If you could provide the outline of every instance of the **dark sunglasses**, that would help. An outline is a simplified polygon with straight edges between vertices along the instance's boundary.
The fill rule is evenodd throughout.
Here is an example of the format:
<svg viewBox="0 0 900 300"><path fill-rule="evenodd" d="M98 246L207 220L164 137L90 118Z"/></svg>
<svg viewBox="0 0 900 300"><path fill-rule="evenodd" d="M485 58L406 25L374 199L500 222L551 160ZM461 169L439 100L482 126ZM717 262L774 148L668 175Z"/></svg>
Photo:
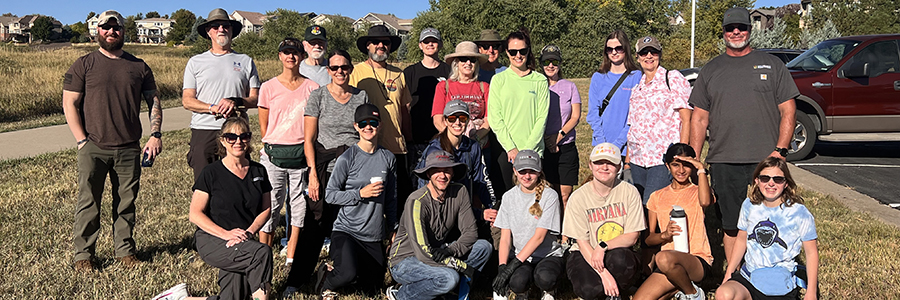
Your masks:
<svg viewBox="0 0 900 300"><path fill-rule="evenodd" d="M483 50L489 50L492 46L494 50L498 50L500 46L500 44L479 44L479 47Z"/></svg>
<svg viewBox="0 0 900 300"><path fill-rule="evenodd" d="M473 57L459 57L458 59L457 57L458 63L464 63L469 62L474 63L478 63L478 59Z"/></svg>
<svg viewBox="0 0 900 300"><path fill-rule="evenodd" d="M110 30L112 29L116 31L121 31L123 27L121 26L116 25L105 24L100 26L100 28L104 30Z"/></svg>
<svg viewBox="0 0 900 300"><path fill-rule="evenodd" d="M328 69L335 72L339 70L349 71L353 67L350 65L332 65L328 66Z"/></svg>
<svg viewBox="0 0 900 300"><path fill-rule="evenodd" d="M649 54L658 55L662 52L654 48L645 48L638 52L639 57L640 56L645 56Z"/></svg>
<svg viewBox="0 0 900 300"><path fill-rule="evenodd" d="M546 60L542 61L542 66L546 67L551 65L551 64L555 66L559 66L560 61L558 60L552 59L548 59L550 60Z"/></svg>
<svg viewBox="0 0 900 300"><path fill-rule="evenodd" d="M391 41L389 40L371 40L367 42L370 43L374 45L378 45L379 43L385 46L389 46L391 45Z"/></svg>
<svg viewBox="0 0 900 300"><path fill-rule="evenodd" d="M217 28L222 27L226 29L230 29L231 27L231 23L227 22L218 22L210 24L209 28L213 28L213 29Z"/></svg>
<svg viewBox="0 0 900 300"><path fill-rule="evenodd" d="M508 49L507 52L508 52L510 56L516 56L520 54L524 56L526 56L529 54L530 50L530 49L526 47L527 48L517 49Z"/></svg>
<svg viewBox="0 0 900 300"><path fill-rule="evenodd" d="M617 53L624 53L624 47L620 45L621 46L611 47L605 47L605 52L608 53L613 53L614 50Z"/></svg>
<svg viewBox="0 0 900 300"><path fill-rule="evenodd" d="M749 29L749 25L743 24L729 24L724 26L725 33L726 32L733 32L736 28L740 31L748 31Z"/></svg>
<svg viewBox="0 0 900 300"><path fill-rule="evenodd" d="M467 123L469 119L469 117L465 115L452 115L446 117L447 121L452 124L453 123L454 123L458 120L462 123Z"/></svg>
<svg viewBox="0 0 900 300"><path fill-rule="evenodd" d="M781 184L785 183L786 179L784 176L776 176L760 175L757 177L759 181L763 183L768 183L771 179L772 181L773 179L776 184Z"/></svg>
<svg viewBox="0 0 900 300"><path fill-rule="evenodd" d="M365 128L367 125L371 125L373 128L377 128L379 125L379 121L377 120L371 119L369 120L365 120L357 122L357 126L361 129Z"/></svg>
<svg viewBox="0 0 900 300"><path fill-rule="evenodd" d="M234 133L226 133L222 134L222 136L226 141L227 143L232 144L236 143L236 142L239 137L242 142L247 143L251 140L252 136L252 132L246 132L239 135Z"/></svg>

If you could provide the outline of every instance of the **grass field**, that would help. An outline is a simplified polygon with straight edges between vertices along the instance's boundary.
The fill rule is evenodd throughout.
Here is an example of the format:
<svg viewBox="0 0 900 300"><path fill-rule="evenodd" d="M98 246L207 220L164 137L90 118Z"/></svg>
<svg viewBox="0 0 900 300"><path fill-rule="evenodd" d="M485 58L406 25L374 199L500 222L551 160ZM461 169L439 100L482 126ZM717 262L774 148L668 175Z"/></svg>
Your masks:
<svg viewBox="0 0 900 300"><path fill-rule="evenodd" d="M193 248L192 234L195 228L187 218L192 174L185 161L190 133L186 130L165 132L164 151L153 168L144 168L137 208L136 238L139 258L146 262L135 268L127 270L114 262L112 254L109 186L103 199L100 237L97 244L97 252L101 267L99 272L79 273L72 269L71 225L73 221L73 210L78 188L76 184L76 151L70 150L17 160L0 161L0 193L0 223L0 236L4 237L0 249L0 293L5 298L72 299L147 299L177 283L187 282L192 295L207 296L217 293L216 270L200 260ZM802 191L808 206L816 218L821 259L820 292L822 299L900 299L900 231L867 215L851 211L832 198L810 191ZM578 128L578 146L584 167L590 147L590 130L583 121ZM286 275L282 258L276 257L273 284L277 291L282 291ZM486 299L490 293L482 286L472 295L472 299ZM573 299L571 288L562 283L560 299ZM587 79L575 79L583 97L587 95ZM305 294L295 299L318 299L315 295ZM254 115L252 128L258 137L258 127ZM581 180L588 177L587 169L582 167ZM366 299L365 294L346 297L352 299ZM180 67L172 67L171 73L181 73ZM147 49L144 57L152 56L153 49ZM712 277L707 283L717 283L717 279ZM61 73L71 62L58 62L65 65ZM54 50L66 53L77 50ZM257 138L255 142L258 150L261 145Z"/></svg>

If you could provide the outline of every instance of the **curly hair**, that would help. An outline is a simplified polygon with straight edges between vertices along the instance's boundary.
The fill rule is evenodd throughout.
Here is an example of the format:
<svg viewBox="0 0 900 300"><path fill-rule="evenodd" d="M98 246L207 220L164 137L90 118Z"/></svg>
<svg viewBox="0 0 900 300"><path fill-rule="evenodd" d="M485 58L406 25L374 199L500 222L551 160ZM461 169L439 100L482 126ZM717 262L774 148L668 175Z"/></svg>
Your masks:
<svg viewBox="0 0 900 300"><path fill-rule="evenodd" d="M225 138L221 134L225 133L229 129L236 127L243 132L251 132L250 126L247 120L241 117L229 117L224 123L221 129L220 134L220 142L216 144L218 144L217 156L223 157L227 156L227 152L224 146L221 141ZM249 142L245 144L245 153L253 153L254 150L251 143Z"/></svg>
<svg viewBox="0 0 900 300"><path fill-rule="evenodd" d="M786 181L781 197L783 199L785 206L789 207L796 203L803 204L804 202L801 196L796 193L797 189L797 186L791 175L786 162L780 158L769 157L758 164L753 174L754 180L749 194L749 198L752 204L760 204L766 199L759 190L759 186L756 179L764 169L772 167L780 169L784 174Z"/></svg>

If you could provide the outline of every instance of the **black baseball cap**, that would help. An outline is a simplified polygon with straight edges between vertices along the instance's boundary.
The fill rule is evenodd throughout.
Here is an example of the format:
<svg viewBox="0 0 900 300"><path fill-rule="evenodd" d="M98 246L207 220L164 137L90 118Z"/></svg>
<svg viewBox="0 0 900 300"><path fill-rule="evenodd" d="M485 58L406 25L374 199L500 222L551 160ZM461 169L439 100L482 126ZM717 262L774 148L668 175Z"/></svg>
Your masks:
<svg viewBox="0 0 900 300"><path fill-rule="evenodd" d="M304 39L306 41L310 41L316 39L322 40L327 42L326 32L325 28L318 25L314 25L309 27L305 30Z"/></svg>
<svg viewBox="0 0 900 300"><path fill-rule="evenodd" d="M360 121L372 119L380 121L380 113L378 107L370 103L364 103L356 108L355 115L355 122L360 122Z"/></svg>

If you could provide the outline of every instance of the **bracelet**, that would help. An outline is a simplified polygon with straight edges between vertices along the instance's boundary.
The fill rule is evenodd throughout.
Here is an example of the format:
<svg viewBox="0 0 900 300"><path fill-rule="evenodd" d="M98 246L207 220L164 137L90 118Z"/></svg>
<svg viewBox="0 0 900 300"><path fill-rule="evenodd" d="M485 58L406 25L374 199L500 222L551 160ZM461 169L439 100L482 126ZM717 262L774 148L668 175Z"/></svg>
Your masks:
<svg viewBox="0 0 900 300"><path fill-rule="evenodd" d="M707 174L707 171L704 169L698 169L697 172L699 174Z"/></svg>
<svg viewBox="0 0 900 300"><path fill-rule="evenodd" d="M77 144L75 144L79 146L81 145L87 142L88 142L88 138L84 138L84 139L77 141Z"/></svg>
<svg viewBox="0 0 900 300"><path fill-rule="evenodd" d="M216 114L211 110L214 105L215 104L210 104L209 108L208 109L209 113L212 114Z"/></svg>

